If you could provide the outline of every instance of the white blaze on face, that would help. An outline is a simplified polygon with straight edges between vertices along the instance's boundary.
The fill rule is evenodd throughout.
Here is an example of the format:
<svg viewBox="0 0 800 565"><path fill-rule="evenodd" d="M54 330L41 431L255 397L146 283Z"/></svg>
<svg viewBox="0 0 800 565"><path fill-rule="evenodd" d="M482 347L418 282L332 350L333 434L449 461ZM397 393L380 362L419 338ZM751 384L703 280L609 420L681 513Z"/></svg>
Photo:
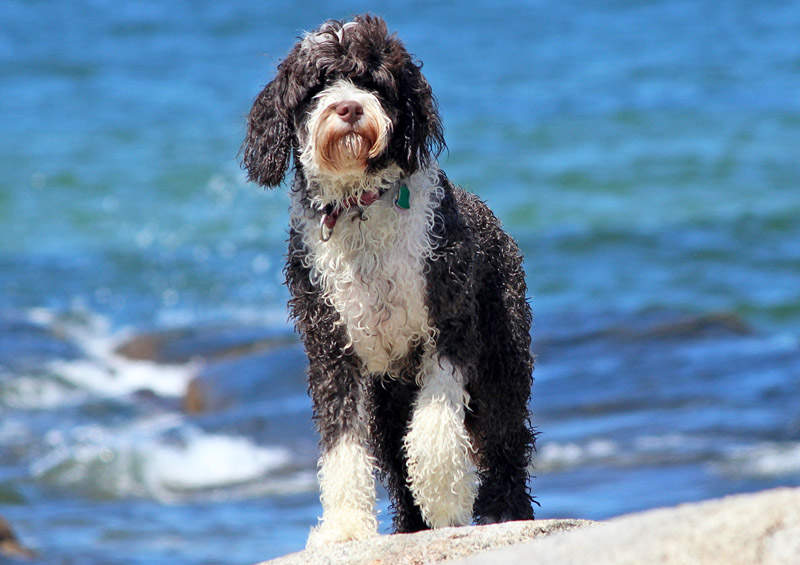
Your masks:
<svg viewBox="0 0 800 565"><path fill-rule="evenodd" d="M386 149L392 125L378 99L373 93L357 87L351 82L343 79L336 82L315 96L311 109L307 115L301 138L301 151L300 160L310 177L321 177L326 180L325 184L341 184L341 180L363 176L368 159L378 156ZM354 102L364 111L355 121L343 119L337 112L338 105L347 102Z"/></svg>

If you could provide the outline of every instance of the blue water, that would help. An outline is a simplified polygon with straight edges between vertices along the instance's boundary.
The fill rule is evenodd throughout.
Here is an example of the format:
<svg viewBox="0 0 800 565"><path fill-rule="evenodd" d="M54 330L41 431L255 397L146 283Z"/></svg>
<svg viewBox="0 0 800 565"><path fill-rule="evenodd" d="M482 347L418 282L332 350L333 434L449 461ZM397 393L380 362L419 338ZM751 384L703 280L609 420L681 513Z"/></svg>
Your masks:
<svg viewBox="0 0 800 565"><path fill-rule="evenodd" d="M635 510L800 482L800 35L800 4L789 2L475 2L457 7L413 2L366 6L355 2L286 4L274 2L10 2L0 5L0 512L44 563L251 563L301 548L319 512L314 471L316 440L304 391L302 351L292 341L281 278L288 202L285 190L267 191L246 183L236 158L250 104L299 34L330 17L346 18L369 9L384 17L421 61L440 103L449 148L440 159L450 178L484 197L523 248L535 315L534 348L538 356L532 410L541 435L533 488L541 504L538 516L601 518ZM166 355L132 361L114 350L136 335L167 331ZM196 416L183 411L181 397L194 376L215 390L211 408ZM388 528L386 501L381 495L382 528Z"/></svg>

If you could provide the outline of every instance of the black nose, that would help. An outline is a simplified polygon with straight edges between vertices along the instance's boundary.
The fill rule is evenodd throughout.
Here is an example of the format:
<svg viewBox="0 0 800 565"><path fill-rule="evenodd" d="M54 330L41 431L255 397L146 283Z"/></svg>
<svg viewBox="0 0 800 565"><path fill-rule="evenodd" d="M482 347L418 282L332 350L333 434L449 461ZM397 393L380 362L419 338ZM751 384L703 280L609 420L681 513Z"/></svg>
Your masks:
<svg viewBox="0 0 800 565"><path fill-rule="evenodd" d="M353 124L358 121L363 114L363 106L358 102L350 100L346 101L343 101L335 105L335 110L338 116L344 121L348 123Z"/></svg>

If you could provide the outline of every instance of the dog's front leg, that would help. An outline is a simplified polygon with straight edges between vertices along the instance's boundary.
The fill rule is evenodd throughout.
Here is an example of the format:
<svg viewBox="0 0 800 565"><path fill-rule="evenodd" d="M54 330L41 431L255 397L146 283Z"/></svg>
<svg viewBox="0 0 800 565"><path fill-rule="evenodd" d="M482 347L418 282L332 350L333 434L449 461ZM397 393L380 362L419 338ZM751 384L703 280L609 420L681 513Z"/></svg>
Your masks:
<svg viewBox="0 0 800 565"><path fill-rule="evenodd" d="M369 400L360 362L346 345L348 341L338 315L323 297L320 287L313 282L301 233L292 228L287 264L285 271L287 285L292 295L289 305L291 313L302 336L309 361L308 377L315 421L321 437L318 475L323 513L319 525L311 530L307 543L308 547L369 537L377 534L377 522L374 511L375 497L374 460L368 450L369 409L366 405Z"/></svg>
<svg viewBox="0 0 800 565"><path fill-rule="evenodd" d="M319 525L312 529L306 546L311 547L351 540L363 539L377 534L377 522L374 511L375 499L374 459L367 450L367 431L368 421L364 404L367 400L362 378L355 365L345 356L329 362L317 364L318 371L310 370L310 387L317 423L321 436L322 453L319 460L318 475L323 514Z"/></svg>

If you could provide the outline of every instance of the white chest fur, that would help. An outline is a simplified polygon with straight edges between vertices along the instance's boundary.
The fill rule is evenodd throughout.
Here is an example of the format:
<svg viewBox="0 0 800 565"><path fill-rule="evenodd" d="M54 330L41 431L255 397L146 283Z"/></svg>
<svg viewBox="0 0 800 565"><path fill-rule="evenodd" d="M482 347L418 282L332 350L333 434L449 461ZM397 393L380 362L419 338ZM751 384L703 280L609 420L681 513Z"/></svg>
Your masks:
<svg viewBox="0 0 800 565"><path fill-rule="evenodd" d="M410 209L395 207L393 194L388 193L365 209L363 222L355 209L340 216L328 241L320 240L319 217L304 217L297 202L293 202L292 215L293 226L301 230L308 253L308 264L313 282L321 286L324 299L338 312L350 343L369 373L388 373L391 365L406 355L412 346L421 343L432 343L435 338L435 330L430 324L425 299L426 288L424 266L432 252L431 231L435 210L443 195L437 184L436 170L422 170L407 179L410 196Z"/></svg>

